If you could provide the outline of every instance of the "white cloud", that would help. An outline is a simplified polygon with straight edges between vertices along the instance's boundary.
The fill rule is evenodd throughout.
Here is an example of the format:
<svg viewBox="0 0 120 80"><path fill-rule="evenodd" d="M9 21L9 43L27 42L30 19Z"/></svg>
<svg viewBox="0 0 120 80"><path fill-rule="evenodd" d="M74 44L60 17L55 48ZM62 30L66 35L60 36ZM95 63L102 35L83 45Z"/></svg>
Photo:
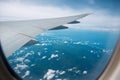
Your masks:
<svg viewBox="0 0 120 80"><path fill-rule="evenodd" d="M102 14L97 13L90 15L85 18L84 18L81 20L79 21L82 23L74 25L75 29L76 28L85 29L91 29L94 30L92 29L97 30L102 30L100 29L105 30L120 30L120 25L119 20L120 22L120 17L118 16L114 16L106 14ZM72 27L73 25L66 25Z"/></svg>
<svg viewBox="0 0 120 80"><path fill-rule="evenodd" d="M111 29L113 29L114 26L114 29L120 29L120 25L119 20L120 22L120 16L116 16L110 15L107 11L103 10L89 9L89 8L78 10L71 9L67 7L61 7L49 6L33 5L23 4L18 2L12 3L6 3L1 2L0 5L0 20L8 20L25 19L36 19L47 18L60 17L73 15L77 14L93 12L95 14L90 15L85 18L82 19L80 24L76 25L73 25L78 28L79 26L82 30L84 27L84 29L88 28L92 29L97 27L98 31L100 29L105 29L109 27ZM71 26L73 26L72 24Z"/></svg>
<svg viewBox="0 0 120 80"><path fill-rule="evenodd" d="M0 3L0 13L1 11L0 17L4 19L5 18L9 19L7 18L14 19L38 19L43 18L58 17L70 15L73 13L68 10L65 10L64 8L64 10L61 8L50 6L37 6L33 5L35 6L31 5L27 5L20 3Z"/></svg>
<svg viewBox="0 0 120 80"><path fill-rule="evenodd" d="M83 74L87 74L88 72L87 71L83 71Z"/></svg>
<svg viewBox="0 0 120 80"><path fill-rule="evenodd" d="M118 16L114 16L106 14L103 14L95 13L89 16L84 19L81 25L85 25L85 23L88 27L89 23L93 25L94 26L101 26L101 25L105 27L105 26L110 27L108 26L112 27L111 26L117 27L115 26L120 26L119 20L120 22L120 17Z"/></svg>
<svg viewBox="0 0 120 80"><path fill-rule="evenodd" d="M17 70L18 69L25 69L29 66L25 64L17 64L15 68L13 68Z"/></svg>
<svg viewBox="0 0 120 80"><path fill-rule="evenodd" d="M44 75L44 79L49 80L51 80L55 75L55 70L49 69L48 68L48 72Z"/></svg>
<svg viewBox="0 0 120 80"><path fill-rule="evenodd" d="M26 71L24 75L21 77L23 78L27 77L28 75L29 77L30 71Z"/></svg>
<svg viewBox="0 0 120 80"><path fill-rule="evenodd" d="M54 58L58 57L58 54L51 54L50 58L47 60L52 60L50 59Z"/></svg>

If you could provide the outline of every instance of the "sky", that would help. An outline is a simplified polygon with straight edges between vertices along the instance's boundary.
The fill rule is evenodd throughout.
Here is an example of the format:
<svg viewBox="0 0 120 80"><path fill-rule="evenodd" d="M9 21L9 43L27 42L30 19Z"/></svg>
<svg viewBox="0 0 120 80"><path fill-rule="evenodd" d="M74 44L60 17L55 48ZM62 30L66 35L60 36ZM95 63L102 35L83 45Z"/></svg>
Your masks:
<svg viewBox="0 0 120 80"><path fill-rule="evenodd" d="M82 19L80 19L81 24L75 24L76 28L79 28L81 25L81 28L101 29L101 28L105 30L106 29L114 29L119 30L120 28L120 22L119 24L120 18L120 0L0 0L0 21L11 20L17 20L34 19L51 18L58 17L62 17L67 16L76 15L84 13L94 13ZM66 26L70 26L72 25L68 25Z"/></svg>

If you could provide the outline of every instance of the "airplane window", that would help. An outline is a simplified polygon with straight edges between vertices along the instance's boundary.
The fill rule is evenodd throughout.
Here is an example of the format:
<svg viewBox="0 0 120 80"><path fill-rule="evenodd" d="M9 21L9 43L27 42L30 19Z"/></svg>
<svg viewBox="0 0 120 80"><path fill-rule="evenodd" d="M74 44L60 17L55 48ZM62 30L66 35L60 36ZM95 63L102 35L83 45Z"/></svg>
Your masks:
<svg viewBox="0 0 120 80"><path fill-rule="evenodd" d="M80 79L85 80L95 80L103 71L110 59L112 55L113 50L117 41L119 33L118 32L110 31L92 31L88 30L70 29L65 29L67 30L63 30L49 31L47 32L43 35L39 35L34 38L40 42L33 44L35 45L28 45L31 43L28 43L14 53L10 55L7 59L9 62L11 66L19 76L23 78L23 80L76 80Z"/></svg>
<svg viewBox="0 0 120 80"><path fill-rule="evenodd" d="M0 0L0 39L3 51L4 51L6 58L8 62L11 67L16 73L19 76L24 80L95 80L102 74L109 62L112 57L114 49L116 45L120 35L120 1L116 0L112 1L113 0L55 0L52 1L50 0Z"/></svg>

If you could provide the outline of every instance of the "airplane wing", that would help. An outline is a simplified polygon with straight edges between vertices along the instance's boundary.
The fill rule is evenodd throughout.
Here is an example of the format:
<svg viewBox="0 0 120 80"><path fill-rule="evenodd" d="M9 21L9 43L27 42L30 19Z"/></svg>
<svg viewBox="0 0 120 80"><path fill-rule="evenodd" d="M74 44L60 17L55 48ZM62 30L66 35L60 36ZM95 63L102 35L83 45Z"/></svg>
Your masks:
<svg viewBox="0 0 120 80"><path fill-rule="evenodd" d="M56 18L48 19L32 20L15 21L1 21L0 24L0 36L1 44L3 48L3 50L7 57L15 51L21 47L26 43L32 39L37 35L40 33L44 32L44 31L48 30L52 29L51 30L58 26L61 26L65 24L71 23L77 20L78 19L82 18L90 14L82 14L80 15L65 17Z"/></svg>

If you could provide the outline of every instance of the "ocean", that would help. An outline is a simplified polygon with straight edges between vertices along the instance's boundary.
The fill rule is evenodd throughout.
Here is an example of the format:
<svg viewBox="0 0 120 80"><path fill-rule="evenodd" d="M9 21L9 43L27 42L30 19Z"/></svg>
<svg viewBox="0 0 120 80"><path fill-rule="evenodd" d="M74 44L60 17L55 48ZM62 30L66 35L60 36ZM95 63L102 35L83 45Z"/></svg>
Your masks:
<svg viewBox="0 0 120 80"><path fill-rule="evenodd" d="M15 52L7 58L11 66L19 76L23 78L23 80L96 80L100 75L101 74L108 63L111 57L119 35L120 34L114 31L96 30L90 30L70 29L66 29L64 30L51 30L36 36L35 39L40 42L39 43L29 46L25 46L21 48Z"/></svg>

